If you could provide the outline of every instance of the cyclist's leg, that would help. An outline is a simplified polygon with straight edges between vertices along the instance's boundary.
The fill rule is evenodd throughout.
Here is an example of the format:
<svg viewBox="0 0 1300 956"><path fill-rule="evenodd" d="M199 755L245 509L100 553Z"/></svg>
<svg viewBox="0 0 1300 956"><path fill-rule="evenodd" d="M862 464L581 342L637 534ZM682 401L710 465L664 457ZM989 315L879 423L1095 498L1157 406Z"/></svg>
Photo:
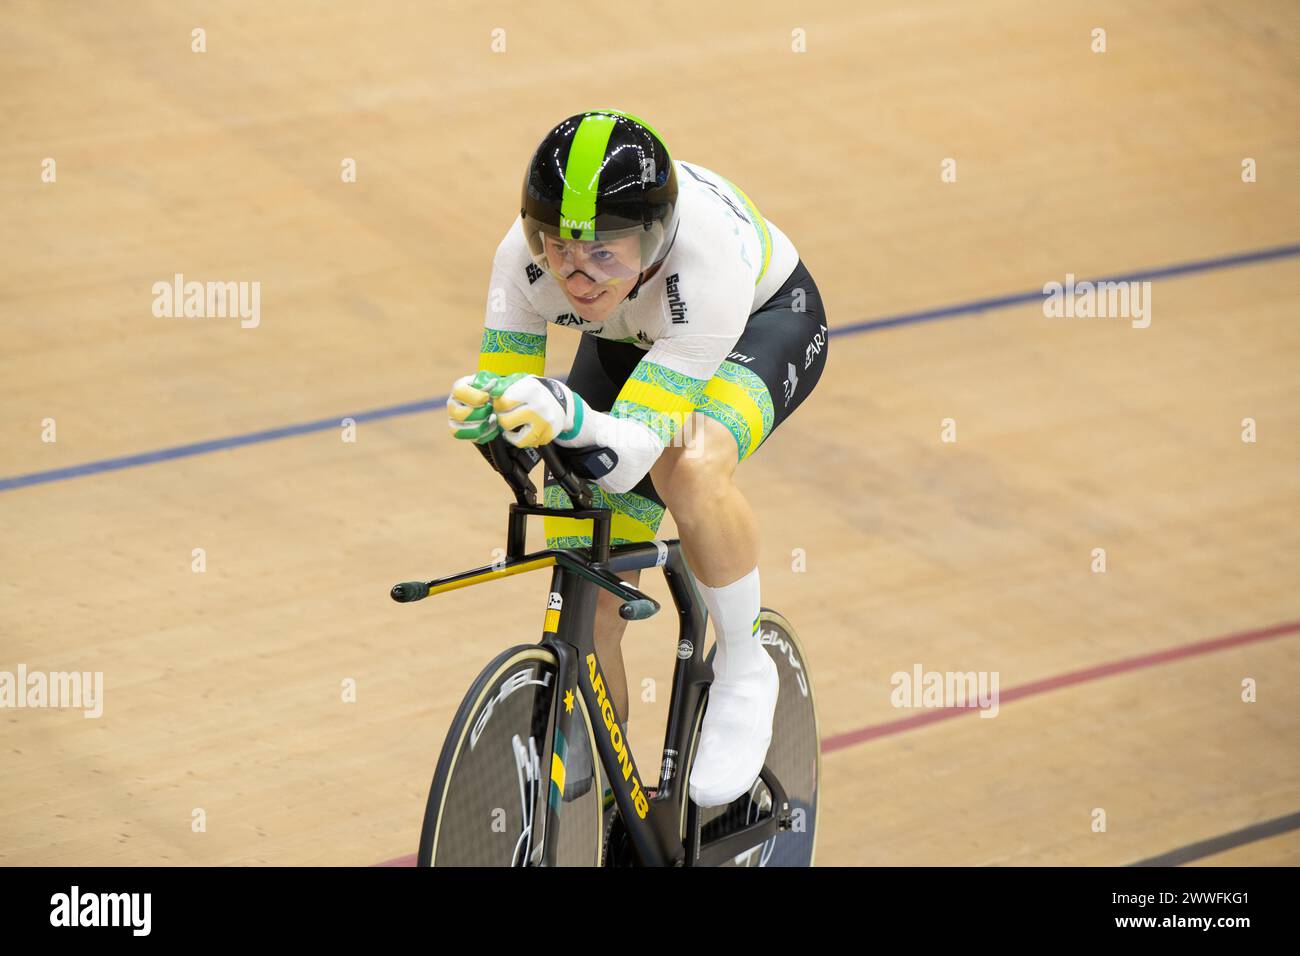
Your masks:
<svg viewBox="0 0 1300 956"><path fill-rule="evenodd" d="M674 516L688 561L698 581L717 589L737 580L756 566L758 554L757 522L747 501L732 481L738 463L750 456L813 390L825 365L827 332L820 297L810 275L800 261L782 288L751 318L731 354L705 388L705 401L699 406L694 429L680 445L667 449L651 471L654 483Z"/></svg>
<svg viewBox="0 0 1300 956"><path fill-rule="evenodd" d="M701 595L713 618L717 647L714 660L715 680L691 778L692 796L704 807L728 802L749 788L762 765L775 704L775 670L756 638L759 609L758 526L751 508L732 480L737 463L752 454L813 389L825 365L827 333L820 298L810 276L800 263L782 288L752 317L730 356L709 383L698 411L704 417L691 443L667 450L651 473L675 519L686 555L701 584Z"/></svg>
<svg viewBox="0 0 1300 956"><path fill-rule="evenodd" d="M701 412L696 412L689 446L667 448L650 472L675 520L685 555L698 583L718 589L736 580L756 566L758 555L757 521L747 501L733 482L733 476L740 459L736 438L725 425Z"/></svg>

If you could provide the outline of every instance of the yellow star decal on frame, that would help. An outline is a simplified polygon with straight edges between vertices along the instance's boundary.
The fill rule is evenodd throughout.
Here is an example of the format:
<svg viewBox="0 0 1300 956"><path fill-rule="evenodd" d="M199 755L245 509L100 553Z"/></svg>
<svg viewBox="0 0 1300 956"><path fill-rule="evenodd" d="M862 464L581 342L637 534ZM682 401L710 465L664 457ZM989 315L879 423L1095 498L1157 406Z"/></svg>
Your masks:
<svg viewBox="0 0 1300 956"><path fill-rule="evenodd" d="M566 713L571 713L573 708L574 696L572 690L566 690L563 700L566 711Z"/></svg>

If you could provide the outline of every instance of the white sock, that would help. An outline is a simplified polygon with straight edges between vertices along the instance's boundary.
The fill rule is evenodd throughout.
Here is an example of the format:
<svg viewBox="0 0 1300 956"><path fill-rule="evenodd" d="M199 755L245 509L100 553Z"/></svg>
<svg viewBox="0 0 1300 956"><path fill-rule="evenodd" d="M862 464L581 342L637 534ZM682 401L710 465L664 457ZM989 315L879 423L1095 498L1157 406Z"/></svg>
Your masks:
<svg viewBox="0 0 1300 956"><path fill-rule="evenodd" d="M760 669L764 652L759 642L757 624L760 608L759 570L756 566L752 571L731 584L716 589L698 583L702 599L712 619L717 645L713 666L716 680L726 680L744 676Z"/></svg>

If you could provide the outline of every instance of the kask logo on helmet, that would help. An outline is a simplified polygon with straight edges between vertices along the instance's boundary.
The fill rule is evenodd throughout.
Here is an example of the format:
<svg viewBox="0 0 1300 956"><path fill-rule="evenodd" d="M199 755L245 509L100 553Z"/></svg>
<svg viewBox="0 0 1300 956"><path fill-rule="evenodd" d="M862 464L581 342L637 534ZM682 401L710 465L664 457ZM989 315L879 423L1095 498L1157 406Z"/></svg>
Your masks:
<svg viewBox="0 0 1300 956"><path fill-rule="evenodd" d="M589 230L595 230L594 222L590 220L577 220L561 217L561 227L566 229Z"/></svg>

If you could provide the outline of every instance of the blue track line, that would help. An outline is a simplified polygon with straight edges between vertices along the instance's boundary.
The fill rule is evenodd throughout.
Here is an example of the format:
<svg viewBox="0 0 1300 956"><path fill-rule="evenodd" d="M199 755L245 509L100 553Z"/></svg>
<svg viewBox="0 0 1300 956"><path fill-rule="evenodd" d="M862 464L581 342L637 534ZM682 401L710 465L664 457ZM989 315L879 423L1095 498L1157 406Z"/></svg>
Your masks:
<svg viewBox="0 0 1300 956"><path fill-rule="evenodd" d="M204 454L338 428L343 418L351 418L358 423L435 410L444 407L448 398L443 396L271 429L155 450L138 454L100 460L62 468L35 472L0 479L0 492ZM1042 290L1037 290L970 301L940 308L902 314L830 328L831 336L857 334L906 325L976 314L1043 299ZM1118 282L1147 281L1232 268L1263 262L1300 256L1300 244L1291 244L1227 256L1204 259L1088 280Z"/></svg>
<svg viewBox="0 0 1300 956"><path fill-rule="evenodd" d="M1039 300L1044 297L1041 289L1027 292L972 301L941 308L864 321L830 329L830 335L853 334L977 313ZM1088 280L1094 282L1124 282L1145 281L1224 269L1300 255L1300 243L1227 256L1199 260L1152 269Z"/></svg>

